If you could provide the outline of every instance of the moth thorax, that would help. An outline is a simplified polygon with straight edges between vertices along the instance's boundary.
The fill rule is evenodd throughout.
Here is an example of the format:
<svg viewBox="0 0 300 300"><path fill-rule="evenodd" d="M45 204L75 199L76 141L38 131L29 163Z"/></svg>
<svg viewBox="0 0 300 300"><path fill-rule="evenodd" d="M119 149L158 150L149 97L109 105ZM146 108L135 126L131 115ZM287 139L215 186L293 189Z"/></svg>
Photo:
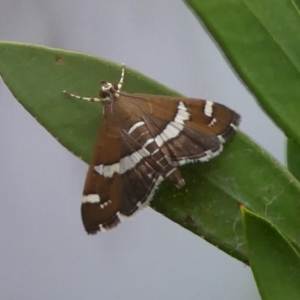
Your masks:
<svg viewBox="0 0 300 300"><path fill-rule="evenodd" d="M106 81L102 81L101 84L101 88L99 92L100 97L105 101L112 101L114 97L115 98L119 96L118 89L118 85L114 83L115 84L110 83Z"/></svg>

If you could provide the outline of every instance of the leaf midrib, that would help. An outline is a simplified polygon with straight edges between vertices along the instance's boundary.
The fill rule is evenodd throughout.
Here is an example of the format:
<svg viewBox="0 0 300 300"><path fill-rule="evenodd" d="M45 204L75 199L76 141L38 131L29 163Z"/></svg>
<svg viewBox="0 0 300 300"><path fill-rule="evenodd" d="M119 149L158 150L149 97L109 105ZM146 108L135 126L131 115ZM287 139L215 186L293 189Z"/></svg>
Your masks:
<svg viewBox="0 0 300 300"><path fill-rule="evenodd" d="M300 67L298 67L298 64L294 62L294 60L288 55L289 51L288 52L279 41L275 38L275 34L273 35L272 36L271 32L268 27L264 22L263 24L263 19L259 18L258 16L252 8L251 10L251 6L246 0L242 0L242 1L245 6L253 16L257 19L259 24L265 29L265 31L268 35L274 42L286 57L288 60L298 73L300 73ZM297 12L299 13L299 11L297 8Z"/></svg>

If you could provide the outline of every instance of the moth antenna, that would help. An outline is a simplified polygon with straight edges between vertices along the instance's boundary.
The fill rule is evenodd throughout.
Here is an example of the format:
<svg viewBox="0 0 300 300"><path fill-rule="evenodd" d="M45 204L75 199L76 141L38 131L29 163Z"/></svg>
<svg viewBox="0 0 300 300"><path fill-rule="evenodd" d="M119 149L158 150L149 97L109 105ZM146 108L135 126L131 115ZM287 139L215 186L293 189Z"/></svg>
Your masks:
<svg viewBox="0 0 300 300"><path fill-rule="evenodd" d="M98 98L92 97L84 97L74 94L71 93L65 90L63 90L63 94L64 93L70 96L71 97L78 99L79 99L91 102L102 102L103 100Z"/></svg>
<svg viewBox="0 0 300 300"><path fill-rule="evenodd" d="M125 73L125 65L123 62L122 65L121 77L117 86L118 86L118 88L117 93L118 91L118 94L121 89L123 84Z"/></svg>
<svg viewBox="0 0 300 300"><path fill-rule="evenodd" d="M122 87L124 81L125 71L125 65L123 62L122 65L121 76L118 84L117 85L117 91L114 92L117 93L119 95L121 94L120 91ZM111 104L111 113L113 113L113 99L112 97Z"/></svg>

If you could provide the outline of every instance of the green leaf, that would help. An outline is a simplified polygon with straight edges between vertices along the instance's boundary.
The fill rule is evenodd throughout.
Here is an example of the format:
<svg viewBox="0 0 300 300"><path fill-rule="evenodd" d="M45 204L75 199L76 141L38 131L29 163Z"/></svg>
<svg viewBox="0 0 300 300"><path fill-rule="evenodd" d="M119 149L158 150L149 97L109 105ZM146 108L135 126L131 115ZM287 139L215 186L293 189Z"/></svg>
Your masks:
<svg viewBox="0 0 300 300"><path fill-rule="evenodd" d="M168 182L164 182L156 194L151 206L177 223L214 244L231 255L245 262L247 261L244 238L242 230L239 207L240 203L271 221L291 240L296 244L300 244L300 236L298 232L300 221L298 214L300 210L300 185L286 170L242 133L238 133L226 146L223 154L208 163L187 165L181 169L187 183L184 188L178 189ZM61 92L65 90L84 96L96 96L100 80L118 81L121 69L120 65L87 55L25 44L0 43L0 74L15 97L43 126L67 148L85 161L89 162L102 111L101 104L88 102L68 97ZM132 70L127 68L123 89L128 92L136 92L177 95L175 92Z"/></svg>
<svg viewBox="0 0 300 300"><path fill-rule="evenodd" d="M299 11L300 9L300 0L292 0L292 2Z"/></svg>
<svg viewBox="0 0 300 300"><path fill-rule="evenodd" d="M287 163L289 171L300 181L300 147L291 140L289 138L287 141Z"/></svg>
<svg viewBox="0 0 300 300"><path fill-rule="evenodd" d="M298 5L299 1L277 0L237 0L233 1L223 0L186 0L217 41L239 75L257 98L262 107L283 130L287 136L300 145L300 120L299 116L300 106L300 94L299 90L300 76L300 21Z"/></svg>
<svg viewBox="0 0 300 300"><path fill-rule="evenodd" d="M260 293L263 300L296 300L300 299L300 258L296 251L287 239L279 232L275 226L265 219L257 215L242 207L243 222L247 247L247 251L251 267Z"/></svg>

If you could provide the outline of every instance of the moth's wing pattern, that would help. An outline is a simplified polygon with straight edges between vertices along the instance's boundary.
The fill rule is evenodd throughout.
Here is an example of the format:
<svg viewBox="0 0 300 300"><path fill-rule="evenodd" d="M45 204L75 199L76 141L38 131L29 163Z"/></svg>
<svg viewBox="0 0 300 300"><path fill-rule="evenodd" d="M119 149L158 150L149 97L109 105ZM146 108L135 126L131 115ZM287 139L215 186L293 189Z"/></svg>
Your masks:
<svg viewBox="0 0 300 300"><path fill-rule="evenodd" d="M209 101L189 98L175 98L163 96L143 95L151 104L152 108L151 112L145 112L145 117L151 129L151 134L161 140L160 146L165 155L169 157L172 164L175 166L197 161L207 161L220 153L223 148L223 144L231 138L235 133L240 121L240 117L237 113L223 105ZM161 97L160 101L156 100Z"/></svg>
<svg viewBox="0 0 300 300"><path fill-rule="evenodd" d="M92 160L87 174L83 192L81 211L83 224L87 232L91 234L109 229L116 226L120 221L118 214L121 205L120 184L120 178L118 174L119 170L120 150L120 137L116 128L112 128L112 124L108 124L107 119L103 119L99 130Z"/></svg>

